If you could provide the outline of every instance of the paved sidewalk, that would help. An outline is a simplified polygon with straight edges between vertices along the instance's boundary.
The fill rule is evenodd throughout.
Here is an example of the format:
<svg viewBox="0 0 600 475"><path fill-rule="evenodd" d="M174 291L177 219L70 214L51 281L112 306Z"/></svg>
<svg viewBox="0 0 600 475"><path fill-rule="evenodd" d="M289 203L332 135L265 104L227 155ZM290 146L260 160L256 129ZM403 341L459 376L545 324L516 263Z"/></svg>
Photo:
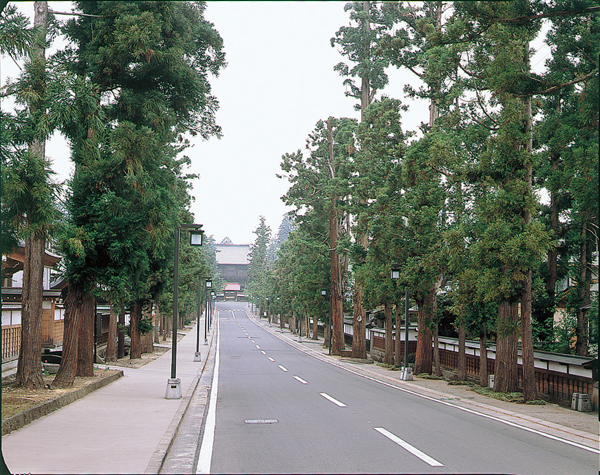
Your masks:
<svg viewBox="0 0 600 475"><path fill-rule="evenodd" d="M318 358L347 369L375 379L413 393L436 400L443 404L453 405L464 410L476 412L486 417L495 418L529 430L542 432L553 437L557 437L598 450L599 446L599 425L598 412L586 413L579 412L551 403L544 405L530 405L505 402L478 394L461 385L448 385L445 380L432 380L416 378L412 381L401 381L400 371L393 371L366 361L329 355L323 339L313 340L302 337L298 343L298 335L294 335L286 327L282 332L276 324L270 327L265 319L260 319L248 309L247 313L254 322L290 344Z"/></svg>
<svg viewBox="0 0 600 475"><path fill-rule="evenodd" d="M196 326L177 344L177 377L181 379L183 399L164 399L171 368L171 350L159 358L138 369L123 368L124 376L115 382L2 438L2 450L5 461L11 473L101 474L106 473L140 474L146 472L157 473L186 409L191 395L201 377L212 340L213 327L208 338L210 345L204 345L204 319L200 319L200 340L201 362L193 362L196 348Z"/></svg>

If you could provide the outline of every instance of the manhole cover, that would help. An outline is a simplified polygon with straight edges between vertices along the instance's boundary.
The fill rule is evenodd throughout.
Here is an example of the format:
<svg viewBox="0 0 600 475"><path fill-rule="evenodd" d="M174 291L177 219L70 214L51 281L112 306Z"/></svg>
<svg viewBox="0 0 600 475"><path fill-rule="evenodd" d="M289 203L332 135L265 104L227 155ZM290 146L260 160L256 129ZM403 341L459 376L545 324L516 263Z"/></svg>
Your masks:
<svg viewBox="0 0 600 475"><path fill-rule="evenodd" d="M276 423L279 421L275 419L253 419L251 420L245 420L245 423L248 424L271 424Z"/></svg>

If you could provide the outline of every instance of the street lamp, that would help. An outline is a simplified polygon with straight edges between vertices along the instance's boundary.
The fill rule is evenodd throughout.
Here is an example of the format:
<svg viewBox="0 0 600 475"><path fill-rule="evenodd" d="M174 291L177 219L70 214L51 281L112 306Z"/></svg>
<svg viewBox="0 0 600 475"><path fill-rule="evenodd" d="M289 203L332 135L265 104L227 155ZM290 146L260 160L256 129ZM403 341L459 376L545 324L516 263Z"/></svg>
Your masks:
<svg viewBox="0 0 600 475"><path fill-rule="evenodd" d="M405 330L404 353L404 366L401 372L401 380L409 381L413 381L412 374L412 369L408 365L408 351L409 329L409 292L407 287L405 290ZM391 278L395 280L400 278L400 264L392 264ZM397 331L397 336L399 339L399 335Z"/></svg>
<svg viewBox="0 0 600 475"><path fill-rule="evenodd" d="M173 324L172 347L171 372L171 376L168 380L166 394L166 399L180 399L182 396L181 383L180 379L176 377L177 335L178 307L178 292L179 270L179 253L181 229L190 230L190 245L195 246L201 246L203 241L203 234L202 225L194 224L184 224L177 227L175 231L174 268L174 274L173 278L174 282L173 297Z"/></svg>
<svg viewBox="0 0 600 475"><path fill-rule="evenodd" d="M205 282L206 295L205 316L205 323L204 344L207 345L208 343L207 339L207 335L209 324L209 296L210 292L212 289L212 282L209 278Z"/></svg>
<svg viewBox="0 0 600 475"><path fill-rule="evenodd" d="M202 312L201 309L201 304L202 288L201 281L205 278L205 288L211 287L212 283L208 276L199 276L198 291L198 312L197 327L197 331L196 352L194 358L194 362L201 362L201 354L199 349L200 331L200 317ZM206 312L205 314L205 345L206 343Z"/></svg>

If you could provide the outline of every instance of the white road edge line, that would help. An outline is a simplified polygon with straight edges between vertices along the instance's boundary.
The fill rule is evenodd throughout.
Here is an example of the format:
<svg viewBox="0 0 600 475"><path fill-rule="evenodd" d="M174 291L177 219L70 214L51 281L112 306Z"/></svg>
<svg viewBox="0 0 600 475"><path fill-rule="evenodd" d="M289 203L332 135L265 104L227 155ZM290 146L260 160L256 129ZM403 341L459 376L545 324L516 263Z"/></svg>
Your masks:
<svg viewBox="0 0 600 475"><path fill-rule="evenodd" d="M220 348L220 319L217 322L217 337L215 353L215 362L213 380L211 384L211 388L208 411L198 461L195 474L209 474L210 472L212 458L216 421L216 409L218 386L219 372L220 356L219 352Z"/></svg>
<svg viewBox="0 0 600 475"><path fill-rule="evenodd" d="M294 380L295 379L303 384L307 384L309 383L298 376L294 376Z"/></svg>
<svg viewBox="0 0 600 475"><path fill-rule="evenodd" d="M322 396L331 402L339 406L340 407L346 407L346 405L325 393L318 393Z"/></svg>
<svg viewBox="0 0 600 475"><path fill-rule="evenodd" d="M374 428L374 429L389 439L397 444L431 466L436 467L443 467L444 465L434 459L421 451L407 442L401 439L392 433L383 428L378 428Z"/></svg>
<svg viewBox="0 0 600 475"><path fill-rule="evenodd" d="M280 365L277 366L283 371L285 372L289 372L288 371L284 366Z"/></svg>

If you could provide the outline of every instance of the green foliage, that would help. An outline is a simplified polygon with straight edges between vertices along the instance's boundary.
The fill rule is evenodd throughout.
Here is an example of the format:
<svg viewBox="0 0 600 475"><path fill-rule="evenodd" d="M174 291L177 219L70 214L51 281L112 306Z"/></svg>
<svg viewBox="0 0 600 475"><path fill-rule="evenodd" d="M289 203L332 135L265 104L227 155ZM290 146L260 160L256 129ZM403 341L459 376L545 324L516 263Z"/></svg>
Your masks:
<svg viewBox="0 0 600 475"><path fill-rule="evenodd" d="M205 4L185 2L124 2L102 3L78 2L77 7L83 15L67 22L64 31L75 47L64 54L77 80L73 83L72 120L64 122L63 129L72 142L76 171L70 185L72 192L68 205L72 224L62 240L69 279L85 281L93 288L97 282L115 303L124 305L135 300L157 300L163 313L173 297L164 289L172 287L174 230L183 223L194 222L187 210L191 201L187 179L194 177L182 174L190 159L180 154L188 145L182 134L187 132L207 138L221 133L214 121L217 101L210 93L209 74L216 74L225 65L221 37L203 17ZM182 239L181 252L181 312L190 313L197 308L198 275L209 275L210 255L193 249Z"/></svg>
<svg viewBox="0 0 600 475"><path fill-rule="evenodd" d="M148 316L142 316L142 317L138 319L137 326L138 329L141 335L145 335L153 330L154 327L152 323L152 317Z"/></svg>

